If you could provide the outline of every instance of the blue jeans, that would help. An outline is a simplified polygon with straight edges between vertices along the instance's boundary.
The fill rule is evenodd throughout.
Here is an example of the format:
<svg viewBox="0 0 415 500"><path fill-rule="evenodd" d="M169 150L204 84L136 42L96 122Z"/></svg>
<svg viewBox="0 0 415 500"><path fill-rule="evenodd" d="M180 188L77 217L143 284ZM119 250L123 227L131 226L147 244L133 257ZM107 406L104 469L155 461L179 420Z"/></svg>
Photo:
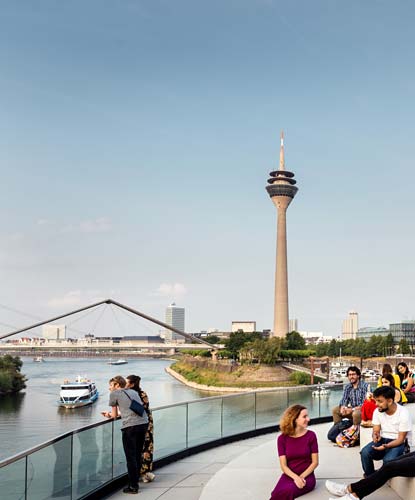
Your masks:
<svg viewBox="0 0 415 500"><path fill-rule="evenodd" d="M366 478L375 472L373 460L383 460L383 464L394 460L403 454L405 446L404 444L397 447L389 448L385 450L374 450L373 446L377 447L390 442L394 440L386 438L381 438L379 442L377 443L372 442L366 445L361 451L361 462Z"/></svg>

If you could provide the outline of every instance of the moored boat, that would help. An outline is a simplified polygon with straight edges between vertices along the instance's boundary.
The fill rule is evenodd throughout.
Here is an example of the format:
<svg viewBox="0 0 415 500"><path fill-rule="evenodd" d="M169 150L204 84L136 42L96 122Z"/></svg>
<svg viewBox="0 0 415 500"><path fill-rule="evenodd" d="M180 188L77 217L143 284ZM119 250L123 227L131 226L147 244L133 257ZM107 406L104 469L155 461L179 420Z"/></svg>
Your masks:
<svg viewBox="0 0 415 500"><path fill-rule="evenodd" d="M84 377L78 376L75 382L70 382L69 380L65 380L61 386L60 395L59 406L66 408L75 408L85 406L93 403L98 399L99 394L94 382Z"/></svg>
<svg viewBox="0 0 415 500"><path fill-rule="evenodd" d="M124 359L122 359L114 360L110 359L107 364L112 365L119 365L128 364L128 361Z"/></svg>

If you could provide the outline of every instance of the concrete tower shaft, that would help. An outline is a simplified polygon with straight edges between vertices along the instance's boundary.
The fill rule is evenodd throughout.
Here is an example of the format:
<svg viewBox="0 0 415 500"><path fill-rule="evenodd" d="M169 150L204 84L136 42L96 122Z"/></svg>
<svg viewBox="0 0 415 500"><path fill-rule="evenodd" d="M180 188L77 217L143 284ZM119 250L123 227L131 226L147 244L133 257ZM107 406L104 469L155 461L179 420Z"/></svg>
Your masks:
<svg viewBox="0 0 415 500"><path fill-rule="evenodd" d="M278 211L277 224L277 237L276 260L275 283L274 312L274 319L273 336L285 336L289 330L288 284L287 259L286 213L287 208L299 189L295 186L294 173L285 170L284 139L283 133L281 133L280 158L279 169L270 173L270 177L266 189Z"/></svg>

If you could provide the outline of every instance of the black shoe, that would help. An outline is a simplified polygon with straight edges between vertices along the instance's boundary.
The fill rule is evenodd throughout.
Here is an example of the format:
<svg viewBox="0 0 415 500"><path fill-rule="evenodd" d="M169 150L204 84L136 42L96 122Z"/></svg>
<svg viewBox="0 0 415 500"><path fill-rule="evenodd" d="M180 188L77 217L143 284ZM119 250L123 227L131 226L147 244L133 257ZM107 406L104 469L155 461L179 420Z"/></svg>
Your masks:
<svg viewBox="0 0 415 500"><path fill-rule="evenodd" d="M136 488L129 486L128 486L123 489L123 493L132 494L136 494L140 491L138 490L140 489Z"/></svg>

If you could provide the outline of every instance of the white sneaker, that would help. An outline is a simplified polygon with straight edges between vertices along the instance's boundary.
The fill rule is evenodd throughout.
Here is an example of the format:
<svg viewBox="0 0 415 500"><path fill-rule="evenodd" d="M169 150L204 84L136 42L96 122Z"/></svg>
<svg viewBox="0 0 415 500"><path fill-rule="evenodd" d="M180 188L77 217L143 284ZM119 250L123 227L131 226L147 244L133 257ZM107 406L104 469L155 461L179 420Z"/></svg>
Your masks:
<svg viewBox="0 0 415 500"><path fill-rule="evenodd" d="M353 495L349 493L348 493L345 495L340 497L330 498L328 499L331 500L358 500L358 497L356 497Z"/></svg>
<svg viewBox="0 0 415 500"><path fill-rule="evenodd" d="M347 485L342 483L337 483L333 481L328 480L327 479L325 484L326 488L330 493L340 497L347 495L348 495Z"/></svg>

